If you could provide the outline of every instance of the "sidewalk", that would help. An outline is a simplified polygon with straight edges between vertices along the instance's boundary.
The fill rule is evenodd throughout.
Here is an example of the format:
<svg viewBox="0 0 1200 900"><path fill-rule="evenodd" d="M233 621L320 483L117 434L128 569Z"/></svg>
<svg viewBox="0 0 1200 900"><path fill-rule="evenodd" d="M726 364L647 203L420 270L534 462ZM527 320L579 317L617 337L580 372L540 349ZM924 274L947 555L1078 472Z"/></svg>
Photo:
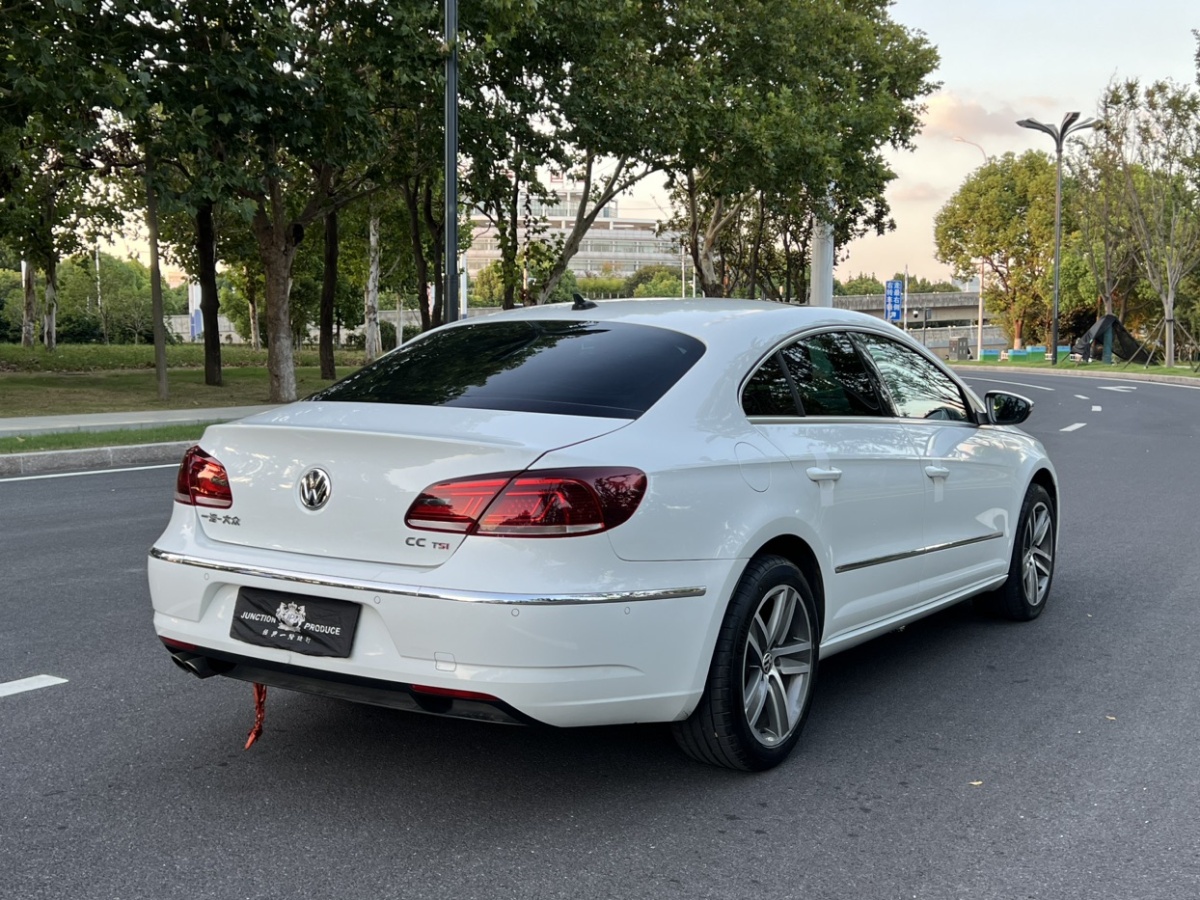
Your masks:
<svg viewBox="0 0 1200 900"><path fill-rule="evenodd" d="M274 408L269 405L207 409L146 411L31 417L0 418L0 437L71 432L94 432L136 430L165 425L202 425L239 419ZM170 442L132 445L115 447L8 454L0 454L0 478L45 474L82 469L177 463L191 442Z"/></svg>

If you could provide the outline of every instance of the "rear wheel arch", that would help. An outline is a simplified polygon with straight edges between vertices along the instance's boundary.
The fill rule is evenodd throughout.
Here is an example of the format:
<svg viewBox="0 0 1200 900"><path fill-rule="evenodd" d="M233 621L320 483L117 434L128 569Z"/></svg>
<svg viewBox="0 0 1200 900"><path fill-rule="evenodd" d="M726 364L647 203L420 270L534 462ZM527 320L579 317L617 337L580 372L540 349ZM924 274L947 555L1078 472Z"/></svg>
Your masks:
<svg viewBox="0 0 1200 900"><path fill-rule="evenodd" d="M747 568L757 559L766 555L778 555L788 560L798 567L808 584L814 596L818 623L818 638L823 635L825 618L825 595L823 579L818 558L808 543L801 537L789 533L773 538L757 550L747 564Z"/></svg>

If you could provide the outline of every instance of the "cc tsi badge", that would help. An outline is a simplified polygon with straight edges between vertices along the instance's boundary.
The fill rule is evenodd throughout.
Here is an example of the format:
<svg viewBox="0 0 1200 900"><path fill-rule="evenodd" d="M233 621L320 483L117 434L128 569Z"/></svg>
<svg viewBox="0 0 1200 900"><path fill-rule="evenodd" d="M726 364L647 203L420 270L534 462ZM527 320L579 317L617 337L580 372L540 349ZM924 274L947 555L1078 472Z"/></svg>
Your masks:
<svg viewBox="0 0 1200 900"><path fill-rule="evenodd" d="M312 468L301 477L298 487L301 501L305 508L314 511L319 510L325 506L331 497L331 482L328 473L319 468Z"/></svg>

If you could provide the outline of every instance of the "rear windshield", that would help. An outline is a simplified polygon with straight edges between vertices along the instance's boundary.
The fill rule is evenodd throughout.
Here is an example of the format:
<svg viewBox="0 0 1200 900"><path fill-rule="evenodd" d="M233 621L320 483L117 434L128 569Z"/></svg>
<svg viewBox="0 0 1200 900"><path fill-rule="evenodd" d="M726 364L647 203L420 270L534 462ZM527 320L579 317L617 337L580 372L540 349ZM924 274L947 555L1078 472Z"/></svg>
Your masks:
<svg viewBox="0 0 1200 900"><path fill-rule="evenodd" d="M383 358L308 398L314 400L462 407L633 419L645 412L704 354L704 344L692 337L661 328L623 323L487 319L435 332Z"/></svg>

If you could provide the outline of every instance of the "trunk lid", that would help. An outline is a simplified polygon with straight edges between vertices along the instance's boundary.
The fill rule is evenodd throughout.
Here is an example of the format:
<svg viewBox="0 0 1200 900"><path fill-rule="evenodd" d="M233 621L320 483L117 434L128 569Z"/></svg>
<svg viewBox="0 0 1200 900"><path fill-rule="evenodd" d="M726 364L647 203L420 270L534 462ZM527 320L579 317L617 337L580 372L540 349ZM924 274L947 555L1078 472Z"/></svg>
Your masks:
<svg viewBox="0 0 1200 900"><path fill-rule="evenodd" d="M204 536L223 543L333 558L428 567L438 566L450 558L464 539L462 535L409 529L404 517L415 498L428 486L444 480L525 470L546 452L584 441L627 425L629 420L462 408L302 401L237 422L207 428L200 446L223 464L229 477L233 500L230 509L196 509ZM302 503L300 481L315 468L328 474L329 499L317 510Z"/></svg>

